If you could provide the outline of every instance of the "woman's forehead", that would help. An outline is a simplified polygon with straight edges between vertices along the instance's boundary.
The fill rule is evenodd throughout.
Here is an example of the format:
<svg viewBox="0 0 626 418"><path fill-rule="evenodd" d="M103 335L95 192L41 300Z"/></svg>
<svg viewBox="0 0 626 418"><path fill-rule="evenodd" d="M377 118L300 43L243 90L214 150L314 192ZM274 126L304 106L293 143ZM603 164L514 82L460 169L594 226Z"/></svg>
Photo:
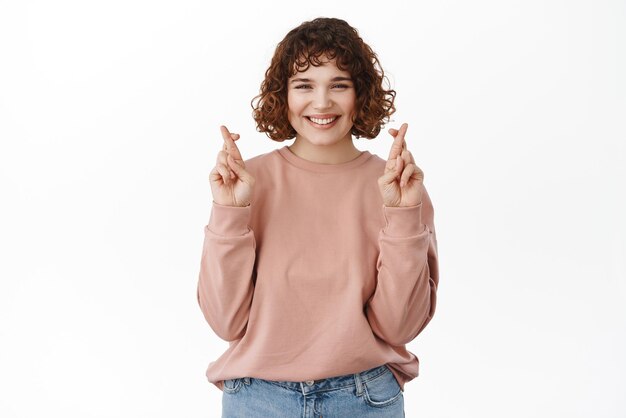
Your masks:
<svg viewBox="0 0 626 418"><path fill-rule="evenodd" d="M341 76L350 77L350 74L346 71L340 70L336 64L336 58L331 60L321 60L322 65L316 66L309 62L305 71L303 67L293 68L297 71L289 77L290 79L302 76L304 74L311 75L315 74L322 75Z"/></svg>

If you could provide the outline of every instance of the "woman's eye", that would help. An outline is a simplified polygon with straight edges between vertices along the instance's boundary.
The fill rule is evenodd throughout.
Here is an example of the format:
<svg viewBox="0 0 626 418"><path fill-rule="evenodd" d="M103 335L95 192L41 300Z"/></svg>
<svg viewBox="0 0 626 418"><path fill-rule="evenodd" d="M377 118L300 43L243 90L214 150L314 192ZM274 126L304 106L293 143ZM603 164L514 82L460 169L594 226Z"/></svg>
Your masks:
<svg viewBox="0 0 626 418"><path fill-rule="evenodd" d="M311 86L307 84L303 84L305 85L300 85L294 88L301 89L308 88ZM345 84L337 84L332 86L333 87L348 88L349 86Z"/></svg>

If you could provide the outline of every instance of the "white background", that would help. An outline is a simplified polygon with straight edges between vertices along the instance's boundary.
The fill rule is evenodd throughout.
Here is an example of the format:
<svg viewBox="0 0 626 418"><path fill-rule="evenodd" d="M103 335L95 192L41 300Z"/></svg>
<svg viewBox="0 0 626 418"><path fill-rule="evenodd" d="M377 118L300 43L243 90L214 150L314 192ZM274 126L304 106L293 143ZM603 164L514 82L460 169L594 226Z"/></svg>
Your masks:
<svg viewBox="0 0 626 418"><path fill-rule="evenodd" d="M626 417L626 214L624 185L626 181L626 3L622 1L531 1L336 2L82 1L0 1L0 417L218 417L222 393L204 378L205 368L228 347L207 325L197 304L196 293L204 225L208 222L212 198L207 178L222 144L220 123L242 136L238 144L245 159L293 143L273 141L256 131L250 108L277 43L296 25L319 16L345 18L375 50L397 96L394 119L375 140L357 139L357 147L387 158L392 138L386 130L408 122L407 145L425 174L425 184L434 203L440 260L440 280L436 318L407 348L420 358L420 376L405 386L406 416L435 418Z"/></svg>

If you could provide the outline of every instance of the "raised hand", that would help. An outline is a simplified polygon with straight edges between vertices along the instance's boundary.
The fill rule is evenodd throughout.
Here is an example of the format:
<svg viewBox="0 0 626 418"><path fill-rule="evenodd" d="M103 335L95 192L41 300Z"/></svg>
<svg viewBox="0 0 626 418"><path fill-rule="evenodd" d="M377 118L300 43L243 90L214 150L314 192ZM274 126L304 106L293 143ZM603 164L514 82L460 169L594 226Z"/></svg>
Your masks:
<svg viewBox="0 0 626 418"><path fill-rule="evenodd" d="M424 174L422 170L416 165L412 155L406 148L405 135L408 128L408 123L403 123L399 130L391 129L388 131L394 138L385 168L384 173L378 180L379 189L380 189L384 205L390 207L401 207L418 205L421 201L422 185Z"/></svg>
<svg viewBox="0 0 626 418"><path fill-rule="evenodd" d="M216 165L210 173L210 184L214 202L222 205L233 206L249 206L252 197L255 180L253 176L245 169L245 164L238 148L234 142L239 138L239 134L230 133L226 127L222 125L220 128L224 142L223 149L218 153Z"/></svg>

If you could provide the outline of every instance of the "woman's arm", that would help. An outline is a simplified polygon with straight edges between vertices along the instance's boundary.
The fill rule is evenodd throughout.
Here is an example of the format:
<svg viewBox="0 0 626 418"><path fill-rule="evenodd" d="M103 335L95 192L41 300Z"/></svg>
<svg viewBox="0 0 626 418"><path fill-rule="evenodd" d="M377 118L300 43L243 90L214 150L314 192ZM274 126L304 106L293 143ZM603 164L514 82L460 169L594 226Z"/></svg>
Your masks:
<svg viewBox="0 0 626 418"><path fill-rule="evenodd" d="M386 226L380 231L379 240L380 253L377 262L377 288L366 304L365 312L373 332L380 338L395 346L404 345L411 341L423 330L433 317L437 299L436 295L439 278L437 242L434 225L434 214L431 200L422 183L422 202L416 206L398 207L383 207L386 222Z"/></svg>
<svg viewBox="0 0 626 418"><path fill-rule="evenodd" d="M216 334L224 340L231 341L241 338L245 333L254 292L253 275L256 244L253 231L249 227L251 205L242 207L221 205L213 201L211 217L204 230L205 234L197 291L198 303L206 320Z"/></svg>

